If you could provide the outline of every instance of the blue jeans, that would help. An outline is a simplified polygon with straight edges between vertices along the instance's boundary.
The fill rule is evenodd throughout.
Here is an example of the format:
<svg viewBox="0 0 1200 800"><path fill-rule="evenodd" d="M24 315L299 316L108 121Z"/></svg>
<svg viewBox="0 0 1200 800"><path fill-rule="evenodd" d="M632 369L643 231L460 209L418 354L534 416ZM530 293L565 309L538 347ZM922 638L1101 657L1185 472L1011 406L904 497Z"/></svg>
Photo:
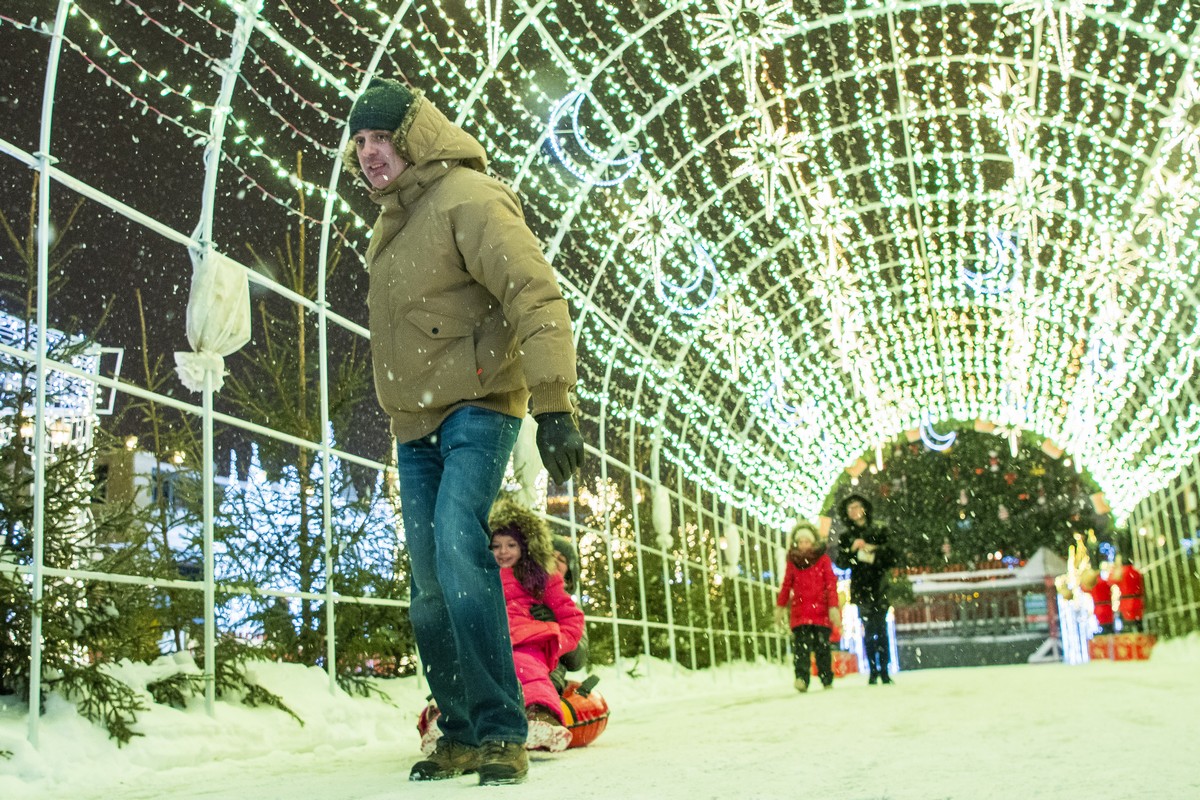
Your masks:
<svg viewBox="0 0 1200 800"><path fill-rule="evenodd" d="M525 742L527 730L522 694L515 672L505 601L497 565L492 554L487 519L499 489L520 425L520 419L469 405L453 412L432 435L398 445L397 462L404 527L411 572L411 620L425 675L440 710L438 724L447 739L475 747L489 741Z"/></svg>

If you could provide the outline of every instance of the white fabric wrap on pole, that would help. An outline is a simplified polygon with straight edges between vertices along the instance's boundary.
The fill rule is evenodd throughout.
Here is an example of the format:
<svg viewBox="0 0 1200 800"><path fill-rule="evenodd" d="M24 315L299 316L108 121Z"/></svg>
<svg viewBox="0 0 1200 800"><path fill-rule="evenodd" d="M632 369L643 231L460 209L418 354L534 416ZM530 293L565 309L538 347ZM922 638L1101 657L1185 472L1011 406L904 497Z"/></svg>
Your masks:
<svg viewBox="0 0 1200 800"><path fill-rule="evenodd" d="M726 529L724 537L726 545L724 552L724 556L726 563L726 573L727 577L733 578L737 576L739 572L740 554L740 545L741 541L740 532L736 525L729 524Z"/></svg>
<svg viewBox="0 0 1200 800"><path fill-rule="evenodd" d="M218 391L224 386L224 357L236 351L249 341L251 334L251 315L248 279L244 269L234 261L210 249L199 261L193 252L194 267L187 311L187 335L194 352L179 351L175 353L176 369L182 383L191 391L202 392L205 387L205 374L210 371L213 376L212 390Z"/></svg>
<svg viewBox="0 0 1200 800"><path fill-rule="evenodd" d="M518 502L532 509L536 501L537 493L536 481L543 468L541 457L536 445L537 422L527 414L523 419L514 448L512 456L513 472L521 488L514 494Z"/></svg>
<svg viewBox="0 0 1200 800"><path fill-rule="evenodd" d="M673 530L671 504L670 496L666 488L661 484L655 484L652 495L652 521L656 536L656 542L661 550L670 550L673 546Z"/></svg>

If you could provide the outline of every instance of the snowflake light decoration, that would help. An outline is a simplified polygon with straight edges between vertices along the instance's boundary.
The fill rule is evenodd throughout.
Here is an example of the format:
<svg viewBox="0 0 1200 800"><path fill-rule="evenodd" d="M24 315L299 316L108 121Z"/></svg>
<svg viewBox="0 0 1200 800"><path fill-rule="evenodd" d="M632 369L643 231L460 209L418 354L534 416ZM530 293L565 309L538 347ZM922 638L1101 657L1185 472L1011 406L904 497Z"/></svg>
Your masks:
<svg viewBox="0 0 1200 800"><path fill-rule="evenodd" d="M767 0L716 0L717 11L697 14L696 20L710 31L709 35L698 43L699 49L714 48L725 52L770 50L783 41L795 30L795 26L784 22L782 18L788 13L791 3L785 2L772 3Z"/></svg>
<svg viewBox="0 0 1200 800"><path fill-rule="evenodd" d="M769 328L764 318L751 307L740 300L733 291L726 291L709 308L702 321L705 339L716 351L728 354L734 380L740 380L743 356L759 342L768 337Z"/></svg>
<svg viewBox="0 0 1200 800"><path fill-rule="evenodd" d="M827 263L816 269L812 277L812 295L832 306L853 305L858 297L857 285L862 277L846 262L836 259L831 263Z"/></svg>
<svg viewBox="0 0 1200 800"><path fill-rule="evenodd" d="M800 150L804 138L798 134L791 134L783 127L769 131L769 124L764 117L764 126L749 137L747 146L731 148L730 154L743 162L733 171L733 178L745 176L764 182L766 197L766 215L768 220L774 219L776 190L778 182L787 176L792 166L807 161L809 157Z"/></svg>
<svg viewBox="0 0 1200 800"><path fill-rule="evenodd" d="M1118 233L1106 228L1096 231L1093 245L1082 249L1079 255L1080 263L1079 277L1088 294L1115 293L1118 286L1131 289L1142 279L1145 252L1124 232Z"/></svg>
<svg viewBox="0 0 1200 800"><path fill-rule="evenodd" d="M993 121L1004 135L1008 150L1019 149L1029 132L1035 126L1034 105L1026 90L1026 81L1017 81L1011 68L1006 65L1002 65L992 72L989 82L978 86L985 97L982 106L984 114Z"/></svg>
<svg viewBox="0 0 1200 800"><path fill-rule="evenodd" d="M682 212L682 201L667 197L655 187L651 187L629 218L627 228L629 235L627 246L630 250L637 252L653 265L658 265L675 244L676 240L685 233L684 228L678 220Z"/></svg>
<svg viewBox="0 0 1200 800"><path fill-rule="evenodd" d="M755 69L760 51L772 49L795 31L795 26L785 21L784 16L790 12L792 4L787 2L772 3L767 0L716 0L717 11L697 14L696 21L710 32L697 44L698 50L713 48L721 52L739 54L743 73L743 84L749 104L755 100Z"/></svg>
<svg viewBox="0 0 1200 800"><path fill-rule="evenodd" d="M822 182L817 188L816 192L809 195L810 207L810 224L816 228L822 235L831 240L846 236L851 232L847 220L850 215L841 205L840 201L833 193L832 188L829 182Z"/></svg>
<svg viewBox="0 0 1200 800"><path fill-rule="evenodd" d="M1190 155L1195 160L1200 162L1200 86L1195 73L1189 71L1184 76L1178 93L1171 105L1169 114L1159 121L1159 126L1164 130L1164 137L1161 150L1165 153L1177 148Z"/></svg>
<svg viewBox="0 0 1200 800"><path fill-rule="evenodd" d="M1179 174L1169 174L1162 170L1157 170L1152 173L1149 186L1139 199L1133 204L1132 215L1139 220L1134 229L1135 234L1146 233L1154 240L1159 241L1165 246L1170 260L1174 258L1177 239L1185 232L1188 221L1200 205L1197 195L1197 187Z"/></svg>
<svg viewBox="0 0 1200 800"><path fill-rule="evenodd" d="M1064 3L1059 0L1011 0L1004 6L1004 14L1011 16L1021 15L1028 13L1029 23L1033 26L1042 25L1045 36L1056 53L1061 73L1066 80L1072 69L1074 53L1071 22L1082 19L1088 8L1105 8L1111 5L1112 0L1068 0Z"/></svg>
<svg viewBox="0 0 1200 800"><path fill-rule="evenodd" d="M1024 225L1029 231L1028 242L1035 244L1039 243L1038 220L1049 220L1054 213L1065 210L1065 203L1056 197L1064 187L1056 181L1047 180L1043 174L1020 169L1000 191L1000 202L996 210L997 216L1014 225Z"/></svg>

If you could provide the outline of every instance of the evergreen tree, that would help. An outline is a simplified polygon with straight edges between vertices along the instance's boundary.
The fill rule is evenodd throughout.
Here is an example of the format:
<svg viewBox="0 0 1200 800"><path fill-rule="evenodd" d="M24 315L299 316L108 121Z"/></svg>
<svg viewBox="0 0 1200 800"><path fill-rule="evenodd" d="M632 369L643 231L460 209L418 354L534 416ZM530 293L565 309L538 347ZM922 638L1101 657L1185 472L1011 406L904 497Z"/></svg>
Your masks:
<svg viewBox="0 0 1200 800"><path fill-rule="evenodd" d="M110 445L100 430L91 439L93 384L51 371L46 380L47 436L44 444L41 558L37 558L35 535L35 447L32 441L37 383L36 365L25 359L0 355L0 621L0 692L17 693L28 702L31 695L33 618L41 616L41 693L57 690L76 702L84 716L104 724L112 736L125 743L136 733L130 728L143 703L133 690L105 672L105 667L124 658L142 660L156 655L153 595L145 586L45 574L39 599L31 576L38 565L55 570L141 574L154 569L131 504L94 504L92 475L98 453ZM0 210L0 221L24 271L0 274L0 299L8 313L4 327L8 345L30 354L36 349L37 257L35 230L37 187L35 180L25 235L19 235L11 219ZM46 331L49 359L86 369L95 356L91 337ZM66 290L65 263L78 248L63 245L81 201L70 213L49 247L49 295Z"/></svg>
<svg viewBox="0 0 1200 800"><path fill-rule="evenodd" d="M889 524L894 539L902 546L908 567L940 569L950 565L986 564L990 553L1024 560L1043 546L1064 554L1076 533L1105 530L1107 519L1094 513L1090 497L1097 489L1086 474L1080 474L1062 461L1051 458L1029 442L1021 441L1016 457L1011 454L1007 439L971 430L959 430L953 447L941 452L928 449L920 442L897 441L884 446L884 469L864 472L854 486L848 477L839 482L825 513L836 517L841 498L856 491L873 501L876 516Z"/></svg>
<svg viewBox="0 0 1200 800"><path fill-rule="evenodd" d="M214 535L222 551L218 567L224 581L263 588L318 594L325 592L325 536L322 521L324 474L320 454L304 447L268 439L256 442L250 465L230 472L247 478L225 489ZM257 299L255 338L232 360L222 402L239 417L306 441L321 441L321 403L317 320L306 308L272 294ZM330 462L329 493L332 500L333 591L400 600L408 597L407 571L400 543L398 516L382 477L334 457ZM338 664L334 666L341 679L381 671L411 673L415 649L405 607L341 604L336 608ZM250 622L256 637L271 630L276 641L267 643L272 654L304 663L325 665L326 621L324 600L301 598L279 603L274 597L259 596L241 605L226 603L227 624ZM357 337L330 325L328 362L332 373L325 385L331 438L336 442L350 437L356 406L371 402L370 374ZM316 300L318 285L310 257L312 232L305 216L306 196L300 191L298 223L268 260L251 249L260 269L296 295ZM326 283L334 282L342 263L342 249L335 247L327 262ZM302 162L297 155L297 176L302 175Z"/></svg>

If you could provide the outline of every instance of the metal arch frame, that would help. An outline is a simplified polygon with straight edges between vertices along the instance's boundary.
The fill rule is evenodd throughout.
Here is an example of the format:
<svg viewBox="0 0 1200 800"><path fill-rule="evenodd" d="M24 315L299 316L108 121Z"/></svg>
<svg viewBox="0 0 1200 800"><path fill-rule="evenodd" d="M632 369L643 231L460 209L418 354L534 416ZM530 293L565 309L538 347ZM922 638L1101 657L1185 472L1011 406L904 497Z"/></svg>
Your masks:
<svg viewBox="0 0 1200 800"><path fill-rule="evenodd" d="M344 129L333 159L321 219L318 258L318 276L317 317L319 353L321 443L320 454L324 479L322 483L322 527L324 542L326 585L325 611L326 615L326 645L329 665L336 664L336 642L333 567L331 472L332 443L328 392L326 388L329 384L328 343L329 304L326 298L327 271L338 185L342 172L342 160L340 156L349 141L350 132ZM412 5L412 0L404 0L393 15L385 32L376 48L360 82L359 91L365 88L373 76L404 16ZM330 692L337 689L336 669L327 669ZM368 331L363 338L370 338Z"/></svg>
<svg viewBox="0 0 1200 800"><path fill-rule="evenodd" d="M1124 85L1119 85L1108 81L1104 79L1095 80L1090 78L1090 76L1079 75L1080 78L1086 78L1095 85L1099 85L1132 96L1141 96ZM602 273L603 266L611 256L614 248L610 247L608 256L606 256L601 269L593 280L591 289L586 296L589 302L585 306L583 313L585 319L588 312L588 305L595 306L591 299L597 287L600 274ZM1111 148L1120 151L1125 151L1132 155L1128 148L1124 147L1121 143L1117 142L1106 137L1095 137L1102 141ZM635 128L635 130L645 127L647 120L652 118L656 115L652 114L641 118ZM943 108L933 110L947 113L951 112L970 113L958 108L942 107ZM654 108L659 111L664 109L672 96L668 94L668 97L658 103ZM561 235L569 226L569 221L563 223L560 227L560 234L555 241L555 247L561 240ZM889 66L894 69L898 66L898 62L894 61L887 64L880 62L880 67L885 68ZM731 182L724 186L718 196L722 196L729 187L738 182ZM715 65L707 72L702 74L706 76L712 72L719 71L720 67ZM579 211L580 204L577 202L571 210L572 216ZM695 73L685 86L689 87L697 81ZM677 89L673 96L677 98L682 96L682 92ZM907 162L911 171L912 158L901 159ZM1107 18L1100 14L1097 18L1106 19L1112 23L1113 18ZM686 158L694 154L697 150L693 149L684 157ZM1077 134L1090 132L1086 131L1072 130L1071 132ZM856 169L868 169L870 165L861 165ZM960 60L969 60L973 61L978 59L964 57ZM1031 63L1036 65L1041 63L1032 58ZM678 161L670 171L673 171L679 167ZM840 18L834 22L839 23L844 22L844 18ZM927 5L937 5L944 6L947 4L941 3L935 3ZM706 202L706 206L716 201L715 199ZM1144 102L1148 103L1150 98L1142 98ZM630 37L629 42L639 37ZM1106 185L1098 183L1095 185L1107 187ZM907 121L909 115L903 115ZM610 53L610 61L614 53ZM617 331L623 330L623 325ZM633 344L632 340L627 340L631 344ZM726 126L725 130L732 126ZM833 78L827 78L824 80L829 80ZM892 12L889 10L889 17ZM680 359L676 359L677 364ZM1085 181L1085 183L1092 184L1089 182ZM645 27L643 31L648 30Z"/></svg>
<svg viewBox="0 0 1200 800"><path fill-rule="evenodd" d="M67 20L74 0L58 0L44 81L38 152L32 155L1 139L0 150L39 172L39 200L36 212L38 340L33 358L39 376L35 400L35 451L38 467L34 472L33 550L31 567L16 570L29 575L35 608L31 618L30 709L41 705L41 614L35 610L43 595L45 576L70 577L162 586L163 580L74 570L53 569L44 565L45 429L46 376L49 370L74 373L72 366L50 361L47 355L49 204L52 181L74 190L170 241L201 254L212 247L211 237L216 205L215 189L225 125L241 63L253 29L263 30L269 38L283 39L257 17L263 0L241 0L233 9L236 20L229 59L219 63L223 73L218 100L211 109L199 219L195 234L187 236L55 167L50 148L56 84ZM332 450L327 424L319 446L213 411L211 376L200 408L101 376L80 375L88 381L134 395L146 397L202 418L204 446L203 495L204 578L198 588L195 581L176 581L178 588L203 591L205 596L205 703L208 714L214 714L214 645L213 494L212 423L216 419L322 452L326 479ZM368 331L329 310L323 296L325 259L331 207L327 204L321 265L321 298L316 303L247 272L251 281L267 287L287 299L320 314L322 346L328 320L362 336ZM326 575L331 573L329 480L325 480L323 524L326 546ZM329 580L323 595L266 591L262 593L324 599L332 616L335 596ZM40 736L40 714L29 713L27 739L37 748ZM342 452L340 457L381 469L383 465ZM322 377L329 375L323 345L320 365ZM328 422L327 397L322 393L322 420ZM396 602L360 597L360 601L388 605ZM333 77L308 58L309 65L327 78ZM335 657L330 623L330 660ZM336 672L330 671L331 688L336 686Z"/></svg>
<svg viewBox="0 0 1200 800"><path fill-rule="evenodd" d="M46 311L46 300L43 284L46 271L44 263L48 244L49 211L48 207L50 182L51 176L65 184L66 180L60 179L51 165L53 160L49 153L49 149L53 105L54 83L58 73L59 54L62 41L66 13L73 4L70 0L59 0L54 33L51 40L51 56L48 64L46 81L43 87L44 94L47 99L43 107L43 123L40 129L41 146L35 160L39 168L42 191L39 203L38 217L39 277L39 322L44 322ZM321 278L321 295L315 305L320 319L320 331L322 344L324 344L325 324L331 319L336 320L336 315L329 312L324 297L324 270L328 249L332 212L332 201L327 197L325 215L322 226L322 243L320 260ZM247 22L258 30L273 31L273 28L257 19L257 8L260 0L251 0L251 2L239 3L235 11L240 25ZM924 3L894 3L883 10L890 15L899 10L908 10L927 7L945 7L951 4L943 2L928 2ZM716 453L717 471L727 469L731 477L729 482L734 487L740 472L735 464L724 461L724 453ZM215 209L210 197L202 208L201 223L207 225L210 233ZM37 356L39 374L43 374L48 365L45 355L45 344L43 340L39 345ZM331 450L331 444L327 433L323 433L321 445L325 469L328 470L328 460ZM324 523L327 545L329 533L329 505L328 488L324 497ZM843 24L848 20L846 15L826 17L819 22L831 26ZM340 162L335 158L330 180L331 189L336 188L340 170ZM685 502L682 490L683 478L682 472L677 468L676 472L678 484L676 494L681 504ZM412 2L407 2L392 18L392 30L397 25ZM210 181L214 186L217 168L215 163L206 168L206 186ZM1092 15L1110 19L1111 23L1126 28L1132 27L1128 21L1115 17L1108 18L1104 15ZM36 745L36 713L30 718L31 732L31 739ZM732 391L732 385L726 382L721 387L718 397L723 398ZM702 454L712 451L712 439L706 438L702 442ZM38 491L37 483L41 480L41 492L44 500L44 473L40 473L35 480L35 496ZM586 297L585 312L588 306L592 306L592 314L600 311L590 295ZM41 576L41 555L35 559L34 572L35 576ZM703 509L698 496L696 502L689 501L703 518ZM690 3L679 3L665 13L672 13L690 5ZM746 400L744 393L735 399L735 408L740 408ZM697 482L693 481L697 495L708 490ZM236 73L236 58L231 58L229 63L231 67L229 75ZM204 414L210 424L215 415L209 407ZM39 393L44 406L45 388L43 383L39 383ZM327 594L326 599L330 601L327 606L331 614L334 603L332 594ZM382 56L384 48L381 44L376 50L376 64ZM323 378L328 375L327 367L322 357L321 372ZM327 405L322 406L322 420L326 423L328 412ZM743 429L741 439L746 440L746 433L751 427L749 421ZM873 9L857 16L879 16ZM85 193L91 197L99 197L103 194L92 190ZM690 430L693 420L685 420L684 430ZM179 241L191 245L201 243L195 240ZM41 578L35 577L35 582L40 592ZM714 508L712 513L714 519L721 519ZM665 413L667 401L665 397L661 405ZM40 659L35 659L34 663L38 665L35 669L40 669ZM717 499L713 492L708 493L715 503ZM636 475L630 462L630 476ZM1169 37L1162 37L1162 41L1172 42ZM295 48L294 52L303 54L303 50ZM221 127L214 121L213 130ZM213 137L219 146L220 136ZM741 474L744 486L747 475ZM630 346L642 347L633 342L629 342ZM660 412L659 419L665 419L665 414ZM225 85L231 84L227 74ZM804 32L814 28L806 25ZM323 394L322 399L323 403L327 402L327 398ZM177 234L167 238L176 240ZM1176 408L1177 401L1173 401L1172 408ZM476 87L482 87L482 82L477 82ZM607 319L607 315L600 314L602 319ZM45 325L41 323L40 328L45 331ZM654 25L650 25L642 29L647 30ZM35 521L35 533L39 523ZM329 561L327 557L326 566L328 571ZM618 333L623 332L624 328L620 327ZM211 513L208 513L209 520L211 524ZM972 5L972 3L963 3L960 5ZM254 13L247 13L253 7ZM34 685L38 686L39 681L34 681ZM211 393L206 393L211 401ZM1189 52L1195 52L1194 46ZM223 86L222 95L226 95ZM727 510L730 504L725 502ZM38 441L43 439L39 434ZM608 464L605 458L602 463ZM221 112L216 111L214 117ZM544 2L538 8L544 7ZM203 239L207 241L207 234ZM679 348L685 352L686 348Z"/></svg>

